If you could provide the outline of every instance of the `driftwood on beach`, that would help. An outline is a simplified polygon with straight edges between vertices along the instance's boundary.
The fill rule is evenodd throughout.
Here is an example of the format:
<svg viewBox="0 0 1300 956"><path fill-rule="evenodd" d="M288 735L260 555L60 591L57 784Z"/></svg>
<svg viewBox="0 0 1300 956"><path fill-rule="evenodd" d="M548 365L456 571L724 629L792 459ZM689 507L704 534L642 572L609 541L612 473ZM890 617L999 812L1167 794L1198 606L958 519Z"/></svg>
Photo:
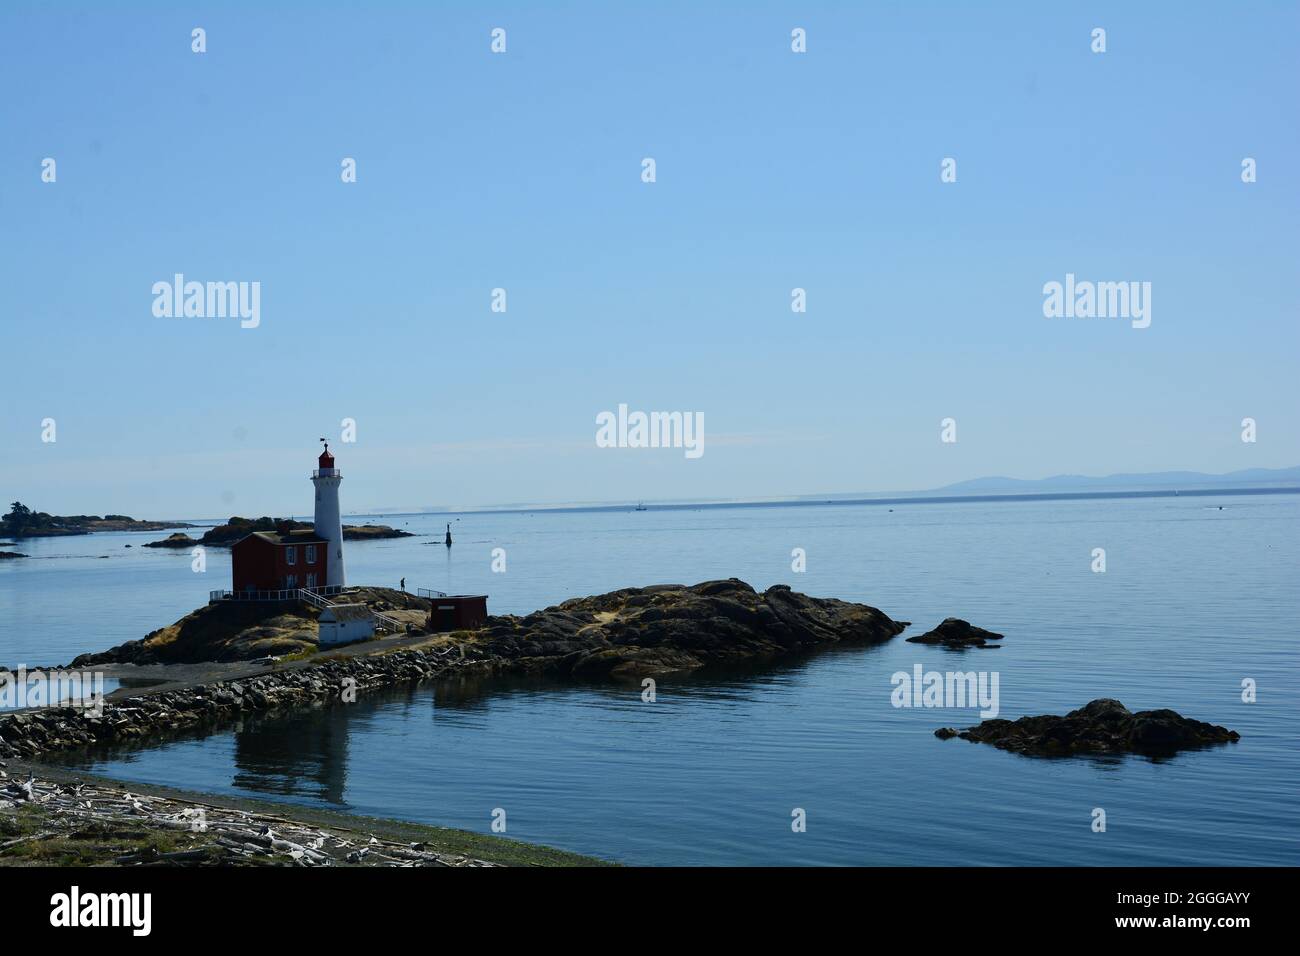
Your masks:
<svg viewBox="0 0 1300 956"><path fill-rule="evenodd" d="M0 865L15 857L38 862L67 855L75 862L124 866L294 866L471 867L496 865L467 855L443 851L422 843L402 843L350 828L320 826L287 817L137 792L125 788L81 782L66 784L35 779L13 780L0 769ZM35 831L5 839L6 830L19 833L28 818L34 821Z"/></svg>

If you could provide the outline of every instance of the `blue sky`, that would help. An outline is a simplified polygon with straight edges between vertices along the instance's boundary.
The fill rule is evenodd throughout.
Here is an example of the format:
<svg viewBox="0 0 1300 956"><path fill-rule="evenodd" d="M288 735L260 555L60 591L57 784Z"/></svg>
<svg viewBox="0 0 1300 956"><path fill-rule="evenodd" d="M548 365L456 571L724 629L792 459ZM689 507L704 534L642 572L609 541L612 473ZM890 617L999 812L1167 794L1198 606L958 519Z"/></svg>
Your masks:
<svg viewBox="0 0 1300 956"><path fill-rule="evenodd" d="M347 509L921 489L981 475L1277 467L1300 464L1296 251L1300 18L1295 4L761 4L323 4L54 4L6 0L0 21L0 191L4 309L0 490L43 510L173 516L308 512L316 440L355 418L358 442L337 446ZM1041 287L1065 277L1152 282L1152 324L1043 318ZM151 285L180 271L189 279L261 282L261 327L242 330L236 320L155 318ZM706 453L595 447L595 415L618 407L703 412ZM489 52L491 28L507 29L507 53ZM942 418L957 419L958 443L939 442ZM807 29L808 53L790 52L791 28ZM958 182L939 182L942 158L958 160ZM1239 441L1244 416L1259 421L1257 443ZM808 312L790 312L791 288L807 289ZM1240 182L1244 156L1258 160L1258 183ZM357 159L358 182L340 182L342 157ZM492 288L507 289L508 312L489 311ZM57 183L40 182L42 158L57 159ZM1090 52L1090 31L1107 29L1107 53ZM657 160L657 183L640 181L642 157ZM190 52L193 27L207 30L207 53ZM42 419L56 419L57 442L41 442Z"/></svg>

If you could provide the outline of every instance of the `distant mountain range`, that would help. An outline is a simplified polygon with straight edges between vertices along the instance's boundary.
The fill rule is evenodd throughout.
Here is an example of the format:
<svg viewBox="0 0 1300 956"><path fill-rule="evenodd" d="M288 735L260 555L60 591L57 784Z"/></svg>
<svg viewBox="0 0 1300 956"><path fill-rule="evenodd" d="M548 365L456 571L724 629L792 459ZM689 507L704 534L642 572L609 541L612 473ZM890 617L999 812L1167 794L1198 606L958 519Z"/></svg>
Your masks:
<svg viewBox="0 0 1300 956"><path fill-rule="evenodd" d="M1060 475L1039 479L1023 479L1004 476L981 477L927 490L879 492L848 492L795 496L786 500L797 502L834 502L887 499L915 499L995 495L1048 495L1078 493L1109 493L1227 489L1300 488L1300 466L1283 468L1252 468L1221 474L1184 471L1115 474L1104 476Z"/></svg>
<svg viewBox="0 0 1300 956"><path fill-rule="evenodd" d="M1213 489L1300 488L1300 466L1273 469L1255 468L1219 474L1184 471L1115 474L1106 476L1061 475L1038 479L1023 479L1001 476L982 477L924 491L888 492L846 492L753 499L695 498L646 500L650 508L725 507L752 505L839 503L851 501L907 500L984 495L1049 495L1079 493L1110 493L1208 490ZM481 511L532 511L536 510L585 511L630 510L635 502L585 501L581 502L520 503L465 507L435 506L373 508L354 513L360 515L388 515L434 513L465 513Z"/></svg>
<svg viewBox="0 0 1300 956"><path fill-rule="evenodd" d="M927 493L936 494L1046 493L1074 491L1095 491L1155 489L1189 489L1209 486L1268 487L1300 486L1300 466L1276 469L1254 468L1219 474L1184 471L1112 474L1107 476L1061 475L1040 479L1022 479L1000 476L978 478L945 486Z"/></svg>

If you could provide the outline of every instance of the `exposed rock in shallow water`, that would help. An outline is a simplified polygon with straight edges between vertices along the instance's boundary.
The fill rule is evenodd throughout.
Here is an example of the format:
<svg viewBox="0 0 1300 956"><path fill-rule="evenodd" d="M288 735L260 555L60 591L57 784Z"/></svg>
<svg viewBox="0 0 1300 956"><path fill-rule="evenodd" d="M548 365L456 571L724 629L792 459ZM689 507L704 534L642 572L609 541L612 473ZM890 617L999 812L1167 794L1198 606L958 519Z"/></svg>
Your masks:
<svg viewBox="0 0 1300 956"><path fill-rule="evenodd" d="M186 548L201 544L207 547L229 547L249 534L258 531L273 531L282 526L294 530L308 530L313 528L313 523L284 519L275 519L265 516L258 519L248 519L236 516L227 523L208 529L199 540L182 534L173 534L162 540L146 543L145 547L166 548ZM395 529L386 525L367 524L363 525L342 525L344 540L367 540L415 536L411 532ZM189 525L178 525L182 527L193 527Z"/></svg>
<svg viewBox="0 0 1300 956"><path fill-rule="evenodd" d="M478 634L475 646L489 655L506 659L512 669L584 678L631 677L697 669L709 665L775 657L832 643L883 643L900 633L908 623L894 621L876 608L835 599L813 598L777 584L760 594L743 581L733 578L689 586L667 585L625 589L591 597L578 598L523 616L490 617L486 629Z"/></svg>
<svg viewBox="0 0 1300 956"><path fill-rule="evenodd" d="M184 532L178 532L170 535L165 539L145 543L143 547L156 548L191 548L200 544L200 540L193 538Z"/></svg>
<svg viewBox="0 0 1300 956"><path fill-rule="evenodd" d="M956 618L947 618L934 629L921 635L908 638L907 642L923 644L940 644L952 649L963 649L969 647L977 647L995 649L1001 645L988 643L1002 639L1003 635L974 626L964 620Z"/></svg>
<svg viewBox="0 0 1300 956"><path fill-rule="evenodd" d="M1025 717L1015 721L992 719L960 732L950 728L935 730L935 736L945 740L957 735L962 739L989 744L1018 753L1045 756L1062 756L1074 754L1135 753L1162 754L1239 740L1239 734L1226 728L1184 717L1169 709L1130 712L1119 700L1097 699L1063 717L1052 715Z"/></svg>

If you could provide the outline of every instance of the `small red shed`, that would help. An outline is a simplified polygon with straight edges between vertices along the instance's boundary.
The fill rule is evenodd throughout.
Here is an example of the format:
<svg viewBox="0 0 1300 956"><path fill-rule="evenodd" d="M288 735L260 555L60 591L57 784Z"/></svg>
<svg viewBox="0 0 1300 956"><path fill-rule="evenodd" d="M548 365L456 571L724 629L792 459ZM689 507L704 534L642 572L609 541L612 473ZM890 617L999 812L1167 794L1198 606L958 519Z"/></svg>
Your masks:
<svg viewBox="0 0 1300 956"><path fill-rule="evenodd" d="M431 633L436 633L457 630L474 630L484 626L487 618L486 603L487 595L447 595L433 597L427 628Z"/></svg>

